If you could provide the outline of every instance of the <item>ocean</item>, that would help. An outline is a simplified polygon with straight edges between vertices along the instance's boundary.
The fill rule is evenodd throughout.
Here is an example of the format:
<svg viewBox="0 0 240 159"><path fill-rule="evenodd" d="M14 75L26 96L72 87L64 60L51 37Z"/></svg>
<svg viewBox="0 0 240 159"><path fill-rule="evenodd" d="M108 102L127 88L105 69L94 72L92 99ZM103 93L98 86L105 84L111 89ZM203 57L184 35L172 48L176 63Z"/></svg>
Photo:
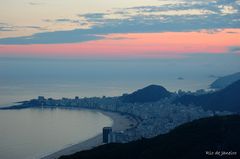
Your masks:
<svg viewBox="0 0 240 159"><path fill-rule="evenodd" d="M238 70L233 64L229 68L226 66L213 65L198 63L193 60L186 60L182 59L178 60L140 60L106 60L60 59L22 59L2 58L0 61L0 106L4 106L11 105L15 102L36 98L41 95L46 97L59 98L65 97L72 98L76 96L82 97L105 96L119 96L125 93L130 93L136 90L151 84L156 84L164 86L167 89L171 91L176 91L180 89L187 91L194 91L198 89L208 89L209 84L215 80L215 77L232 73Z"/></svg>
<svg viewBox="0 0 240 159"><path fill-rule="evenodd" d="M106 126L111 126L113 123L112 119L96 111L85 110L83 109L79 110L61 109L39 109L34 109L10 110L0 110L0 159L34 159L42 157L67 147L74 144L84 141L97 135L102 132L102 128Z"/></svg>
<svg viewBox="0 0 240 159"><path fill-rule="evenodd" d="M0 59L0 107L16 104L16 102L32 99L42 95L48 98L63 98L61 97L73 98L76 96L82 97L105 96L119 96L125 93L130 93L151 84L156 84L161 85L170 91L176 91L180 89L187 91L194 91L200 89L208 89L209 84L214 81L216 77L237 72L239 67L239 62L231 63L231 65L224 64L213 58L193 58L187 59L129 59L125 60L121 59L59 59L3 58ZM99 113L87 110L83 110L41 109L26 109L22 110L0 110L0 158L9 159L21 158L30 159L39 157L66 147L67 145L77 143L81 141L86 140L100 133L103 126L110 126L112 123L111 119Z"/></svg>

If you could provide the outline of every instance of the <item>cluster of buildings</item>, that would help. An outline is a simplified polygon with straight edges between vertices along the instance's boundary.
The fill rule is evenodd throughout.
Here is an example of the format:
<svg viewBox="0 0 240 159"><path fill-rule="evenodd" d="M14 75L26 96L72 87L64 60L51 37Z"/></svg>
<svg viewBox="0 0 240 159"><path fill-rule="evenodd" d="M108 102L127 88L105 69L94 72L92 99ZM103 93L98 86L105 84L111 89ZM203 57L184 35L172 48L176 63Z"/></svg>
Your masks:
<svg viewBox="0 0 240 159"><path fill-rule="evenodd" d="M130 140L126 140L126 134L125 134L122 132L114 132L112 129L112 127L105 127L103 128L102 137L102 142L105 143L120 143L127 142Z"/></svg>
<svg viewBox="0 0 240 159"><path fill-rule="evenodd" d="M131 129L127 130L123 132L113 132L111 128L103 128L103 142L107 143L116 142L127 142L138 139L143 137L148 138L156 136L168 132L177 126L190 121L201 118L216 115L211 111L204 111L201 107L180 105L172 104L173 97L164 99L160 101L151 103L123 103L119 97L104 97L82 98L76 97L73 99L65 98L59 99L45 98L41 96L36 99L24 102L23 103L24 106L30 106L35 107L39 106L44 107L57 107L80 108L97 109L109 111L126 114L131 116L137 120L138 122L137 126ZM229 112L217 112L220 114L229 114Z"/></svg>

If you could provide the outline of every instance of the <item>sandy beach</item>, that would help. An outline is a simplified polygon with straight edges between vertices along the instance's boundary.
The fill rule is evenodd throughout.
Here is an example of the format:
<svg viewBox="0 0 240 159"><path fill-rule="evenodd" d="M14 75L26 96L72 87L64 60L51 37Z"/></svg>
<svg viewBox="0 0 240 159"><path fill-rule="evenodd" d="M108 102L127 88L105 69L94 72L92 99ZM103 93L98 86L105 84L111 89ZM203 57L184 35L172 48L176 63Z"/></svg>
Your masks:
<svg viewBox="0 0 240 159"><path fill-rule="evenodd" d="M52 154L46 156L40 159L56 159L60 157L60 156L74 154L72 153L78 152L83 150L87 150L92 148L103 144L102 141L102 134L99 134L99 135L77 144L71 146L63 149ZM113 126L112 124L113 131L121 131L134 127L137 123L137 122L134 118L130 117L132 116L122 115L118 113L103 111L99 110L98 112L100 112L105 115L109 117L113 120Z"/></svg>

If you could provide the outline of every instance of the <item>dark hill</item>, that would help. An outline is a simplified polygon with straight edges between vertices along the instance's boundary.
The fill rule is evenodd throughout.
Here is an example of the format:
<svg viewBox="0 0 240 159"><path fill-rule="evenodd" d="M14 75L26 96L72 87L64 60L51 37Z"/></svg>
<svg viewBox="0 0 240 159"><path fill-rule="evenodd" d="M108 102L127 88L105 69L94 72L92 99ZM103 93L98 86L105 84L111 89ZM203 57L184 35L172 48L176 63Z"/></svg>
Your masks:
<svg viewBox="0 0 240 159"><path fill-rule="evenodd" d="M121 97L121 99L123 102L132 103L139 103L154 102L158 101L166 97L168 97L172 94L171 93L167 91L164 87L156 85L151 85L141 89L140 89L136 91L131 94L125 95Z"/></svg>
<svg viewBox="0 0 240 159"><path fill-rule="evenodd" d="M59 159L207 159L212 158L225 159L229 158L234 159L240 157L240 115L233 115L231 116L213 117L196 120L192 122L183 125L176 128L169 133L164 135L160 135L156 137L149 139L144 139L124 144L109 144L97 147L91 150L79 152L69 156L64 156ZM207 155L205 151L210 151L214 152L219 151L232 152L232 155L227 156ZM233 152L237 152L237 154L233 155Z"/></svg>
<svg viewBox="0 0 240 159"><path fill-rule="evenodd" d="M238 80L238 81L221 90L217 91L213 93L196 96L194 95L186 95L181 97L174 102L176 103L180 103L186 105L192 104L194 105L201 106L205 109L212 110L219 110L223 111L223 110L235 112L240 112L240 80Z"/></svg>
<svg viewBox="0 0 240 159"><path fill-rule="evenodd" d="M210 88L217 89L222 89L239 80L240 80L240 72L236 73L222 77L219 78L213 82L210 86Z"/></svg>

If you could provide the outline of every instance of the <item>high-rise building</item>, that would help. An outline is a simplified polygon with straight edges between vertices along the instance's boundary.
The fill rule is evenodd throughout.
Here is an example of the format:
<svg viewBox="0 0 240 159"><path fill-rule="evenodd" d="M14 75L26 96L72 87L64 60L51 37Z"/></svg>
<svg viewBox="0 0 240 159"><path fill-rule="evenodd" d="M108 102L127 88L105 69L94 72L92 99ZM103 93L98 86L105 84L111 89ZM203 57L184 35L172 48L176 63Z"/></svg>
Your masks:
<svg viewBox="0 0 240 159"><path fill-rule="evenodd" d="M44 96L38 96L38 100L40 101L44 101L45 100Z"/></svg>
<svg viewBox="0 0 240 159"><path fill-rule="evenodd" d="M112 128L110 127L104 127L103 130L103 143L109 143L109 135L112 131Z"/></svg>

